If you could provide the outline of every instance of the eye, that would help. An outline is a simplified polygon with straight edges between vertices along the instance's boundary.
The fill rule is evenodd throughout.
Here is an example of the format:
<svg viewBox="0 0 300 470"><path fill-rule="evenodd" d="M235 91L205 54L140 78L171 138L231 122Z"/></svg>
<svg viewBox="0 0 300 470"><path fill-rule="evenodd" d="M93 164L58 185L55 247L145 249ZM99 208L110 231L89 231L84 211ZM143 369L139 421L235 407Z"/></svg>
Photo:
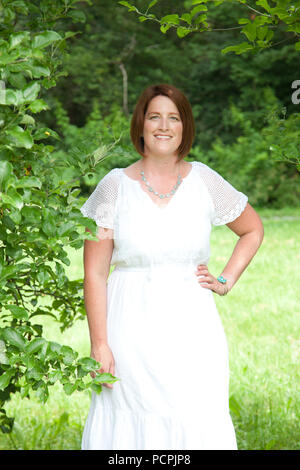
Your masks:
<svg viewBox="0 0 300 470"><path fill-rule="evenodd" d="M173 119L177 121L178 121L180 120L176 117L174 116L170 118Z"/></svg>

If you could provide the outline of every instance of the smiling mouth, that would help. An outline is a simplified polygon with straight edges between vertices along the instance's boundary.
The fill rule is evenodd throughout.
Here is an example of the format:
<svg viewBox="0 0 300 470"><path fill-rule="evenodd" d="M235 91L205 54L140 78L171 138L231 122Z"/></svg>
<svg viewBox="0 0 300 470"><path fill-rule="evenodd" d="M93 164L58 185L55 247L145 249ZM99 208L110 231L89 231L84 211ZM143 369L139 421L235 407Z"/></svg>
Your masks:
<svg viewBox="0 0 300 470"><path fill-rule="evenodd" d="M171 136L163 135L155 135L154 137L159 140L170 140L172 137Z"/></svg>

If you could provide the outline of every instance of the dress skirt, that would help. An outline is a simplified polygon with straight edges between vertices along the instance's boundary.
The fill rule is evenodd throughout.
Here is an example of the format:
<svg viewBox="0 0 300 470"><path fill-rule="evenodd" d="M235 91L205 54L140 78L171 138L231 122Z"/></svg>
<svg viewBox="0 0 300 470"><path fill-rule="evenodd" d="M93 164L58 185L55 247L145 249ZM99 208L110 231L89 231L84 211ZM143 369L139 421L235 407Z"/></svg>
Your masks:
<svg viewBox="0 0 300 470"><path fill-rule="evenodd" d="M101 394L92 393L92 399L82 438L82 449L123 450L237 450L235 433L229 411L229 374L227 341L212 291L200 285L195 274L196 264L188 263L184 265L172 264L150 268L146 267L117 266L109 277L107 285L107 328L108 342L115 360L115 374L120 380L114 383L112 389L103 386Z"/></svg>

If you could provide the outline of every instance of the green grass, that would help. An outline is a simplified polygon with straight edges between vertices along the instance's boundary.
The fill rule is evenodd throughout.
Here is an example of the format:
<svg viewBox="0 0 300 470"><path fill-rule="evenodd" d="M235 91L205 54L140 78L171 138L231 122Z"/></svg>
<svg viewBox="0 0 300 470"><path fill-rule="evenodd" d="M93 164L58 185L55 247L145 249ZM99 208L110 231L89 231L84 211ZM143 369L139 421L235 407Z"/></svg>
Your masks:
<svg viewBox="0 0 300 470"><path fill-rule="evenodd" d="M300 349L300 311L299 307L300 263L300 210L290 208L277 211L262 209L257 211L263 219L265 230L265 238L260 250L229 295L225 297L214 296L226 333L229 346L231 378L230 386L231 404L231 413L236 431L239 449L282 449L295 450L300 449L300 389L299 371ZM48 402L44 406L33 398L22 400L16 395L7 406L7 412L16 417L14 430L11 435L0 435L0 449L80 449L81 434L88 411L90 400L89 392L78 393L66 397L60 385L52 387ZM46 338L72 346L82 355L89 355L89 336L86 322L79 321L62 335L58 326L50 319L42 319ZM209 266L212 273L217 274L222 270L234 247L237 237L225 227L214 227L211 239L211 261ZM72 263L68 270L72 279L83 277L82 250L70 252Z"/></svg>
<svg viewBox="0 0 300 470"><path fill-rule="evenodd" d="M216 301L227 335L230 350L232 413L240 449L300 449L300 434L299 421L300 415L299 370L300 348L300 298L299 294L300 276L299 266L300 262L300 211L290 209L286 211L258 211L263 219L265 230L264 241L259 251L230 294L226 297L216 297ZM218 227L214 232L211 240L213 265L218 272L229 257L235 237L231 232Z"/></svg>

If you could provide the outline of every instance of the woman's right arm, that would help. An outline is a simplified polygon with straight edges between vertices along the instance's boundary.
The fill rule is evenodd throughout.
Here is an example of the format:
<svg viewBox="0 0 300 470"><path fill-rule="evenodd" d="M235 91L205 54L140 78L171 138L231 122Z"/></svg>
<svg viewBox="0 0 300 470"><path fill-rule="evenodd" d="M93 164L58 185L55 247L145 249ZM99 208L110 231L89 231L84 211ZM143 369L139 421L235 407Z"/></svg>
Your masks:
<svg viewBox="0 0 300 470"><path fill-rule="evenodd" d="M101 373L111 373L113 376L115 372L115 364L113 355L108 344L107 331L107 281L110 270L110 265L113 249L113 240L109 233L110 229L105 229L101 227L98 232L99 241L84 240L84 299L88 322L91 345L91 356L103 365L100 370ZM113 384L102 384L112 389Z"/></svg>

